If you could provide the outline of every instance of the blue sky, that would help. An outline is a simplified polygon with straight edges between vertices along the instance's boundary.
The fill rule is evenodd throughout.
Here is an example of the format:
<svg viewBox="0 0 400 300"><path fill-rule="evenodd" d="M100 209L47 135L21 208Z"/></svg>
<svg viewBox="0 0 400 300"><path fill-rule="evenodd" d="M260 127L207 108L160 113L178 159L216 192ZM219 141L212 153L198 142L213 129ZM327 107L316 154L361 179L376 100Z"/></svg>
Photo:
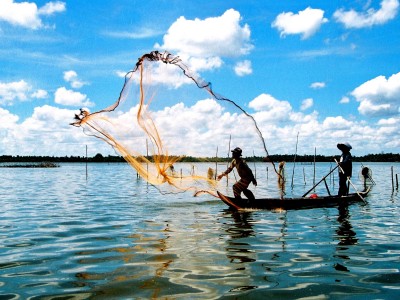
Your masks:
<svg viewBox="0 0 400 300"><path fill-rule="evenodd" d="M88 107L92 111L100 110L116 101L123 84L122 75L133 68L139 57L153 50L168 51L179 56L203 78L213 83L214 90L239 104L255 116L263 132L270 154L294 153L297 135L299 134L298 154L313 154L316 147L319 154L337 154L336 143L348 141L353 147L353 155L400 151L400 21L398 0L362 1L213 1L206 2L190 1L30 1L0 0L0 155L85 155L85 145L89 145L89 155L114 153L108 145L83 134L81 129L68 125L81 107ZM227 138L218 129L204 136L204 147L186 150L184 144L173 150L185 154L211 156L215 154L215 144L206 143L205 137L213 136L225 148ZM187 110L190 118L200 118L202 112L188 99ZM252 144L250 140L242 146L251 155Z"/></svg>

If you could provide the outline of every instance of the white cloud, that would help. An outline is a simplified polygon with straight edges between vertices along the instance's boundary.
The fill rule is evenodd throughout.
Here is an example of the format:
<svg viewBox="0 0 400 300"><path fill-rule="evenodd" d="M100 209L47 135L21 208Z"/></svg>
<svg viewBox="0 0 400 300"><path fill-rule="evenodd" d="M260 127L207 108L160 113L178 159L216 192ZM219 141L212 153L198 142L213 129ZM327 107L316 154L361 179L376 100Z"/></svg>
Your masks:
<svg viewBox="0 0 400 300"><path fill-rule="evenodd" d="M14 115L7 110L4 109L0 107L0 121L1 119L0 125L0 129L5 130L3 129L13 128L19 119L20 118L16 115Z"/></svg>
<svg viewBox="0 0 400 300"><path fill-rule="evenodd" d="M185 76L182 71L178 68L171 68L167 65L163 63L159 62L155 66L155 68L151 78L151 84L162 84L166 86L171 87L176 89L183 85L192 83L191 79Z"/></svg>
<svg viewBox="0 0 400 300"><path fill-rule="evenodd" d="M239 25L241 17L239 13L233 9L229 9L221 17L212 17L201 20L200 19L188 20L183 16L179 18L171 25L163 39L165 43L159 47L167 50L176 51L194 56L206 57L213 56L236 56L244 54L248 54L253 47L250 43L250 30L247 24L242 27Z"/></svg>
<svg viewBox="0 0 400 300"><path fill-rule="evenodd" d="M32 99L33 98L40 99L44 99L48 97L48 92L44 90L40 89L36 91L31 94Z"/></svg>
<svg viewBox="0 0 400 300"><path fill-rule="evenodd" d="M243 60L245 61L241 61L236 64L234 69L236 74L239 76L243 76L247 75L252 74L252 68L251 61L247 60Z"/></svg>
<svg viewBox="0 0 400 300"><path fill-rule="evenodd" d="M318 113L314 111L310 114L294 111L288 102L277 100L271 95L261 94L250 103L257 111L253 114L263 135L270 154L293 154L297 133L300 132L299 153L312 154L316 146L319 154L331 155L337 153L336 144L340 141L348 141L350 136L354 155L367 154L365 148L373 154L383 151L395 151L400 145L400 123L398 117L382 119L374 125L348 120L342 116L331 116L318 121ZM241 146L251 156L253 148L257 155L264 155L259 138L255 133L254 126L250 120L242 114L226 109L225 103L211 99L202 99L190 106L179 103L152 111L151 116L157 125L164 145L170 154L213 156L217 145L222 153L229 142L230 135L232 135L232 145ZM80 155L84 155L84 145L89 143L89 149L96 149L93 155L99 152L106 155L115 153L109 145L83 133L81 129L69 126L76 111L46 105L35 108L31 116L18 124L18 116L0 108L0 152L16 155ZM129 137L129 145L146 154L146 137L136 128ZM137 110L135 106L130 112L116 116L117 131L131 124Z"/></svg>
<svg viewBox="0 0 400 300"><path fill-rule="evenodd" d="M16 100L22 101L26 101L28 99L27 94L31 89L31 87L28 83L23 80L16 82L4 83L0 82L0 104L3 105L7 104L10 105Z"/></svg>
<svg viewBox="0 0 400 300"><path fill-rule="evenodd" d="M96 148L96 153L100 151L104 151L107 147L97 141L93 141L92 137L88 137L80 130L69 125L74 115L75 111L67 109L63 109L47 105L35 108L31 116L27 118L20 123L17 123L17 117L8 113L9 125L5 130L2 130L3 135L0 135L0 152L15 155L84 155L85 149L84 145L89 143L89 148ZM3 121L4 112L0 108L0 115ZM90 147L91 144L96 144L96 147Z"/></svg>
<svg viewBox="0 0 400 300"><path fill-rule="evenodd" d="M308 6L304 11L300 11L296 14L292 12L286 12L279 14L273 22L272 27L277 29L280 33L281 37L288 35L298 34L302 35L302 39L306 39L312 36L318 31L322 24L329 21L324 17L324 11L320 9L314 9Z"/></svg>
<svg viewBox="0 0 400 300"><path fill-rule="evenodd" d="M127 73L126 71L116 70L115 73L118 77L124 78Z"/></svg>
<svg viewBox="0 0 400 300"><path fill-rule="evenodd" d="M162 34L162 32L149 28L145 27L135 31L104 31L102 34L109 37L121 39L143 39L158 36Z"/></svg>
<svg viewBox="0 0 400 300"><path fill-rule="evenodd" d="M393 75L387 79L383 76L379 76L364 83L352 91L351 93L360 104L358 110L362 115L376 116L395 115L399 113L400 109L400 72Z"/></svg>
<svg viewBox="0 0 400 300"><path fill-rule="evenodd" d="M326 86L325 82L315 82L311 84L310 87L310 88L315 89L321 89L326 87Z"/></svg>
<svg viewBox="0 0 400 300"><path fill-rule="evenodd" d="M256 115L258 120L265 122L266 121L280 121L288 119L292 111L292 107L288 101L283 101L275 99L274 97L268 94L261 94L255 98L249 103L249 107L257 111Z"/></svg>
<svg viewBox="0 0 400 300"><path fill-rule="evenodd" d="M76 72L72 70L68 71L65 71L63 77L65 81L71 84L71 87L76 88L80 88L86 84L86 83L78 79L78 76Z"/></svg>
<svg viewBox="0 0 400 300"><path fill-rule="evenodd" d="M192 70L196 71L201 69L205 70L219 67L222 63L222 57L239 57L247 54L254 48L250 41L250 29L248 25L240 25L241 18L240 13L233 9L229 9L222 15L218 17L211 17L204 19L199 19L189 20L182 16L175 21L170 27L164 36L162 45L156 44L155 48L171 52L185 58L185 61L190 62L190 58L204 59L204 65L189 65ZM200 61L191 61L199 63Z"/></svg>
<svg viewBox="0 0 400 300"><path fill-rule="evenodd" d="M187 61L190 66L190 70L197 72L204 70L209 70L221 67L223 64L223 62L221 58L217 56L204 58L202 57L187 57L185 60L184 56L181 56L183 60L183 61Z"/></svg>
<svg viewBox="0 0 400 300"><path fill-rule="evenodd" d="M46 3L43 7L39 8L38 13L41 15L52 15L52 14L61 12L65 11L66 7L65 3L60 1L55 1L57 2L50 2Z"/></svg>
<svg viewBox="0 0 400 300"><path fill-rule="evenodd" d="M21 81L5 83L0 82L0 105L13 105L17 101L28 101L32 99L45 99L48 95L47 91L40 89L36 90L30 93L33 87L24 80L19 80Z"/></svg>
<svg viewBox="0 0 400 300"><path fill-rule="evenodd" d="M19 26L31 29L36 29L40 28L44 26L40 17L40 15L51 15L57 12L61 12L65 10L65 3L57 1L58 2L48 2L42 7L38 9L36 3L32 2L15 2L12 0L0 0L0 21L4 21L16 26Z"/></svg>
<svg viewBox="0 0 400 300"><path fill-rule="evenodd" d="M353 124L352 122L345 119L341 116L336 116L338 117L328 117L323 121L322 125L325 130L335 130L346 129L350 129Z"/></svg>
<svg viewBox="0 0 400 300"><path fill-rule="evenodd" d="M350 98L346 96L343 96L339 102L339 103L344 104L346 104L350 102Z"/></svg>
<svg viewBox="0 0 400 300"><path fill-rule="evenodd" d="M395 18L398 12L399 6L399 0L383 0L380 4L380 9L376 10L372 8L370 8L363 12L358 12L354 10L345 11L344 9L337 10L333 15L337 22L343 23L346 28L357 28L370 27L376 25L380 25L385 23Z"/></svg>
<svg viewBox="0 0 400 300"><path fill-rule="evenodd" d="M383 119L379 120L377 124L379 125L386 126L393 126L399 123L399 118L389 118L387 119Z"/></svg>
<svg viewBox="0 0 400 300"><path fill-rule="evenodd" d="M308 98L303 100L301 105L300 110L303 111L313 106L313 100L312 98Z"/></svg>
<svg viewBox="0 0 400 300"><path fill-rule="evenodd" d="M75 91L69 90L64 87L61 87L56 90L55 95L55 103L63 105L74 106L93 106L93 104L87 97L87 95Z"/></svg>

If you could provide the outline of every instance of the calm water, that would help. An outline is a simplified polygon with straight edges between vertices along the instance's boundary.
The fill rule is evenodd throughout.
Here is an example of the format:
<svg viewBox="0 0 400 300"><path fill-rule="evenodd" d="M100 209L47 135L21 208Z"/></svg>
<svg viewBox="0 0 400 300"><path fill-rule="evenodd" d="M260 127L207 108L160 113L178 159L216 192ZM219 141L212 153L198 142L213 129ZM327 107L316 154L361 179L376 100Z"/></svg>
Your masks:
<svg viewBox="0 0 400 300"><path fill-rule="evenodd" d="M65 164L53 169L12 169L0 168L1 207L0 212L0 299L249 299L395 299L400 297L400 259L399 192L392 192L390 167L394 166L395 173L400 173L400 164L369 163L375 183L366 204L356 204L346 207L281 212L257 211L234 213L228 211L222 202L208 195L194 198L191 193L162 195L155 189L136 177L135 171L125 164L90 164L86 180L85 164ZM291 184L293 164L286 167L287 182L286 187L287 196L300 195L312 186L313 166L296 164L293 190ZM277 195L276 176L262 164L257 164L257 177L259 185L255 190L257 196ZM316 167L317 181L330 170L331 164L321 163ZM361 164L354 163L354 183L362 190L362 184L357 175ZM205 173L208 165L198 164L195 171ZM321 186L316 192L325 195L325 187ZM222 182L220 189L226 193L226 182ZM327 183L332 184L335 178L329 177Z"/></svg>

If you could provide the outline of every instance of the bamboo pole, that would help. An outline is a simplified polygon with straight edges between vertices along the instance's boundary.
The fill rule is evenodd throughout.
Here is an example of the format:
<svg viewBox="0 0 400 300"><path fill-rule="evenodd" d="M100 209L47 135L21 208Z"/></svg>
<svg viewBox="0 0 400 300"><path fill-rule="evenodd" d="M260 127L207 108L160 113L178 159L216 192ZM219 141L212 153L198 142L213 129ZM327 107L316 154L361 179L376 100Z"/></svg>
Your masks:
<svg viewBox="0 0 400 300"><path fill-rule="evenodd" d="M307 192L302 195L302 197L304 197L308 195L313 189L323 181L324 181L326 177L330 175L334 170L340 166L338 165L334 168L326 175L317 183L313 185L314 186L310 188Z"/></svg>
<svg viewBox="0 0 400 300"><path fill-rule="evenodd" d="M88 178L88 147L86 144L86 181Z"/></svg>
<svg viewBox="0 0 400 300"><path fill-rule="evenodd" d="M314 163L313 178L313 184L315 185L316 169L316 148L315 146L314 159Z"/></svg>
<svg viewBox="0 0 400 300"><path fill-rule="evenodd" d="M257 173L255 159L255 154L253 149L253 154L254 164L254 168L255 172L254 177L257 181Z"/></svg>
<svg viewBox="0 0 400 300"><path fill-rule="evenodd" d="M394 177L393 170L393 166L391 166L391 175L392 189L392 193L394 190Z"/></svg>
<svg viewBox="0 0 400 300"><path fill-rule="evenodd" d="M229 158L230 156L231 142L231 135L230 133L229 139L228 154L227 153L228 158ZM230 185L229 184L229 176L226 176L226 186ZM230 159L228 159L227 165L227 169L229 166L229 160Z"/></svg>
<svg viewBox="0 0 400 300"><path fill-rule="evenodd" d="M358 191L357 189L350 179L350 175L349 177L348 175L347 180L352 186L355 190L358 195L365 204L365 200ZM335 160L335 161L340 170L343 174L345 173L340 165L336 159Z"/></svg>
<svg viewBox="0 0 400 300"><path fill-rule="evenodd" d="M214 177L215 181L217 179L218 169L218 145L216 149L216 153L215 168L215 173Z"/></svg>
<svg viewBox="0 0 400 300"><path fill-rule="evenodd" d="M292 190L294 186L294 174L296 161L297 151L298 143L299 131L297 134L296 146L295 148L294 163L292 173L292 177L291 184Z"/></svg>

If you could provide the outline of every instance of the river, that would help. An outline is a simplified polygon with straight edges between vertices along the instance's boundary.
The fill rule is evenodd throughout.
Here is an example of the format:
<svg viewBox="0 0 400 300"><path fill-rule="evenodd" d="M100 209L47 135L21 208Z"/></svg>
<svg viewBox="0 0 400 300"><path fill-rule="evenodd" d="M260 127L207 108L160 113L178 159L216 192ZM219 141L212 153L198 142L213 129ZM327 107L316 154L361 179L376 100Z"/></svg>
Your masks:
<svg viewBox="0 0 400 300"><path fill-rule="evenodd" d="M1 207L0 212L0 299L274 299L395 299L400 297L400 257L399 194L395 185L392 191L391 166L399 174L400 163L365 163L372 171L375 184L365 202L342 207L287 211L260 211L231 212L220 200L208 195L193 197L192 193L163 194L140 178L130 166L124 163L106 164L89 164L86 176L86 165L69 163L56 168L0 168ZM300 196L313 185L314 166L296 164L292 184L293 164L286 164L286 196ZM276 177L270 164L249 164L257 174L258 188L251 187L257 196L279 196ZM315 171L317 181L329 172L333 164L317 163ZM361 163L354 163L353 183L361 190L363 185L359 175ZM337 176L336 171L327 180L332 192L337 192ZM231 194L232 177L227 185L222 179L220 188L224 193ZM195 166L196 171L205 175L208 164L202 163ZM327 194L323 184L316 189L315 194ZM221 164L217 167L222 171L226 166Z"/></svg>

